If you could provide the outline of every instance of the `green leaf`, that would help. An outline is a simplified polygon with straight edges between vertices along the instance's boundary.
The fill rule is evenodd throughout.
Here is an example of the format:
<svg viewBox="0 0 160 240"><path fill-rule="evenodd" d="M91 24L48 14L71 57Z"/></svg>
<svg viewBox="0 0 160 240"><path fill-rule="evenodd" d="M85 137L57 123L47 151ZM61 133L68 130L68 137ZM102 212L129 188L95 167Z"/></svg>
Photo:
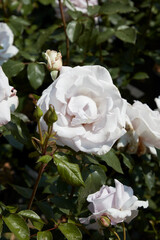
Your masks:
<svg viewBox="0 0 160 240"><path fill-rule="evenodd" d="M68 240L82 240L82 235L78 227L71 223L63 223L65 224L60 224L58 227L59 229Z"/></svg>
<svg viewBox="0 0 160 240"><path fill-rule="evenodd" d="M5 209L11 213L15 213L17 211L17 207L8 205L9 206L5 206Z"/></svg>
<svg viewBox="0 0 160 240"><path fill-rule="evenodd" d="M71 42L75 42L79 37L82 31L82 24L76 21L72 21L67 25L67 29L66 29L68 37Z"/></svg>
<svg viewBox="0 0 160 240"><path fill-rule="evenodd" d="M113 28L109 28L107 29L103 32L100 32L97 39L97 44L100 44L104 42L110 38L110 37L114 35L114 29Z"/></svg>
<svg viewBox="0 0 160 240"><path fill-rule="evenodd" d="M105 161L107 165L111 167L116 171L123 174L123 170L122 170L120 162L118 158L114 152L115 151L111 150L106 154L98 157L103 161Z"/></svg>
<svg viewBox="0 0 160 240"><path fill-rule="evenodd" d="M143 173L144 175L145 182L149 190L153 190L151 189L154 187L155 183L155 173L153 171L148 169L148 171L145 171L145 169Z"/></svg>
<svg viewBox="0 0 160 240"><path fill-rule="evenodd" d="M40 157L37 162L37 163L40 162L47 163L51 161L52 159L53 158L49 155L45 155L41 157Z"/></svg>
<svg viewBox="0 0 160 240"><path fill-rule="evenodd" d="M44 223L39 222L35 220L31 220L32 223L35 228L40 231L43 227L44 225Z"/></svg>
<svg viewBox="0 0 160 240"><path fill-rule="evenodd" d="M100 13L103 14L107 14L105 15L111 14L122 13L135 12L137 9L134 7L130 6L130 5L118 2L107 2L103 4L100 9Z"/></svg>
<svg viewBox="0 0 160 240"><path fill-rule="evenodd" d="M149 77L147 73L143 72L140 72L136 73L133 77L133 79L139 80L148 79Z"/></svg>
<svg viewBox="0 0 160 240"><path fill-rule="evenodd" d="M82 157L83 161L85 161L89 162L93 164L100 165L100 164L93 155L85 154L83 154Z"/></svg>
<svg viewBox="0 0 160 240"><path fill-rule="evenodd" d="M25 66L22 62L10 60L7 61L7 62L3 64L3 69L8 78L9 78L19 75L17 74L23 70Z"/></svg>
<svg viewBox="0 0 160 240"><path fill-rule="evenodd" d="M81 174L78 164L75 164L68 162L67 156L62 156L58 154L55 154L54 157L54 162L56 165L59 173L63 180L67 182L67 183L71 185L76 186L84 185L84 183Z"/></svg>
<svg viewBox="0 0 160 240"><path fill-rule="evenodd" d="M30 199L32 193L32 189L27 188L16 185L11 184L11 185L14 189L16 191L22 196L25 198Z"/></svg>
<svg viewBox="0 0 160 240"><path fill-rule="evenodd" d="M128 158L125 154L121 153L121 154L123 158L123 162L126 166L127 167L131 170L132 168L133 170L133 161L129 155Z"/></svg>
<svg viewBox="0 0 160 240"><path fill-rule="evenodd" d="M1 238L1 234L3 229L3 221L1 217L0 220L0 236Z"/></svg>
<svg viewBox="0 0 160 240"><path fill-rule="evenodd" d="M4 215L2 218L7 226L10 230L12 232L13 232L16 237L20 240L29 240L30 238L30 233L27 225L23 218L17 214L13 213L15 214L9 214L4 217Z"/></svg>
<svg viewBox="0 0 160 240"><path fill-rule="evenodd" d="M72 11L76 11L75 7L74 6L70 0L65 0L64 3L67 8Z"/></svg>
<svg viewBox="0 0 160 240"><path fill-rule="evenodd" d="M18 213L18 214L25 218L26 218L30 219L33 225L36 229L41 230L44 224L44 223L38 215L38 213L37 215L34 211L30 210L23 210Z"/></svg>
<svg viewBox="0 0 160 240"><path fill-rule="evenodd" d="M99 14L100 6L98 5L94 5L96 6L88 6L87 10L88 8L88 14L89 16L93 16Z"/></svg>
<svg viewBox="0 0 160 240"><path fill-rule="evenodd" d="M30 63L29 65L28 63L27 73L29 81L32 87L35 89L39 88L42 84L45 76L45 72L44 67L43 65L39 65L35 63Z"/></svg>
<svg viewBox="0 0 160 240"><path fill-rule="evenodd" d="M115 36L121 40L125 42L135 44L136 40L136 31L134 27L130 27L123 25L124 26L120 26L115 32Z"/></svg>
<svg viewBox="0 0 160 240"><path fill-rule="evenodd" d="M38 232L37 235L37 240L52 240L53 238L52 233L49 231L40 231L42 232Z"/></svg>
<svg viewBox="0 0 160 240"><path fill-rule="evenodd" d="M30 25L29 21L28 21L23 18L18 16L18 17L14 15L12 15L9 19L9 24L8 24L9 26L12 30L14 34L15 35L20 36L18 35L22 34L25 28Z"/></svg>
<svg viewBox="0 0 160 240"><path fill-rule="evenodd" d="M42 29L39 34L36 44L36 48L41 50L42 46L46 43L46 39L48 39L53 32L59 27L59 25L55 25L54 23L54 25L46 29ZM52 2L54 1L52 0L51 0ZM47 0L43 0L45 1Z"/></svg>
<svg viewBox="0 0 160 240"><path fill-rule="evenodd" d="M38 215L38 214L31 210L23 210L18 213L18 214L24 217L25 218L33 219L42 223L43 223L43 222L39 216Z"/></svg>

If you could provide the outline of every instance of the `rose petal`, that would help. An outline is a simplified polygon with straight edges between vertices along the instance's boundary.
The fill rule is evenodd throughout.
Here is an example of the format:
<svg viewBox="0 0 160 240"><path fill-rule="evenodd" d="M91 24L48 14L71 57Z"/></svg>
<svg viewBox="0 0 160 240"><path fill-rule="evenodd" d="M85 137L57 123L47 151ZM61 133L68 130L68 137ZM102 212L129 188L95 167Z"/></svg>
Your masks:
<svg viewBox="0 0 160 240"><path fill-rule="evenodd" d="M10 109L8 105L8 102L5 100L4 100L0 102L0 126L7 124L10 120Z"/></svg>

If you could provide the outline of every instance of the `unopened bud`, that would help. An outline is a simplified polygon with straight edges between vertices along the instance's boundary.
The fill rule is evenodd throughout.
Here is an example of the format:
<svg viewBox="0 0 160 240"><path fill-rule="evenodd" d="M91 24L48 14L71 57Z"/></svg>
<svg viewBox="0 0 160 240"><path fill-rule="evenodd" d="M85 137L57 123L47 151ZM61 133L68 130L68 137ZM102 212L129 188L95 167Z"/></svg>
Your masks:
<svg viewBox="0 0 160 240"><path fill-rule="evenodd" d="M36 106L36 108L33 114L34 118L35 116L36 121L40 121L39 120L43 115L43 113L39 106Z"/></svg>
<svg viewBox="0 0 160 240"><path fill-rule="evenodd" d="M49 105L49 108L45 114L43 118L44 118L44 120L48 126L52 126L54 122L56 122L58 119L57 115L53 106L51 105Z"/></svg>
<svg viewBox="0 0 160 240"><path fill-rule="evenodd" d="M62 57L61 53L53 50L47 50L45 53L45 58L47 61L47 67L49 71L59 71L61 69L62 65Z"/></svg>
<svg viewBox="0 0 160 240"><path fill-rule="evenodd" d="M102 226L107 227L109 227L111 223L111 220L106 216L101 216L100 219L100 224L101 222Z"/></svg>

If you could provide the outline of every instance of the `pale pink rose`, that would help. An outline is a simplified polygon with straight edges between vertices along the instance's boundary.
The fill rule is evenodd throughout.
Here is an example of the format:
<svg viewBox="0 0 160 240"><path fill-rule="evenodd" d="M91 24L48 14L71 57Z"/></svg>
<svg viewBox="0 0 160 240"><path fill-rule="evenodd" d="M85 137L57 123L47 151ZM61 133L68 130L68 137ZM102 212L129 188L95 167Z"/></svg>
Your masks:
<svg viewBox="0 0 160 240"><path fill-rule="evenodd" d="M1 65L5 62L10 58L17 54L18 53L18 49L14 46L13 45L14 36L13 33L6 23L1 22L0 25L0 65Z"/></svg>
<svg viewBox="0 0 160 240"><path fill-rule="evenodd" d="M133 190L132 188L125 185L124 185L117 180L115 178L115 187L111 187L103 185L100 190L93 194L91 194L87 197L87 201L90 202L88 208L91 212L93 214L87 218L81 218L79 219L81 223L86 224L88 229L96 229L100 230L101 227L99 221L102 216L106 216L110 219L111 223L111 225L115 225L119 223L124 222L128 223L134 218L138 215L138 207L142 207L147 208L148 206L148 201L139 201L137 197L133 194ZM90 220L92 220L93 218L96 222L90 224Z"/></svg>
<svg viewBox="0 0 160 240"><path fill-rule="evenodd" d="M17 108L18 104L18 97L16 95L16 91L13 87L9 86L8 79L4 73L1 67L0 68L0 126L7 124L10 120L10 115L11 111L13 111Z"/></svg>
<svg viewBox="0 0 160 240"><path fill-rule="evenodd" d="M78 66L73 68L69 67L61 67L60 76L43 92L42 97L38 100L38 105L44 113L48 110L50 104L54 105L59 120L53 124L53 129L57 134L57 144L64 146L68 146L74 150L98 154L104 154L110 150L113 145L125 132L124 128L125 124L126 108L126 101L122 99L118 90L112 81L110 74L104 67L98 66L84 66L82 67ZM41 126L44 133L48 129L42 117L41 119Z"/></svg>
<svg viewBox="0 0 160 240"><path fill-rule="evenodd" d="M147 147L153 147L160 148L160 115L159 111L155 110L151 110L147 104L144 104L138 101L135 101L133 105L129 105L128 103L127 114L131 122L133 129L139 138L140 141Z"/></svg>

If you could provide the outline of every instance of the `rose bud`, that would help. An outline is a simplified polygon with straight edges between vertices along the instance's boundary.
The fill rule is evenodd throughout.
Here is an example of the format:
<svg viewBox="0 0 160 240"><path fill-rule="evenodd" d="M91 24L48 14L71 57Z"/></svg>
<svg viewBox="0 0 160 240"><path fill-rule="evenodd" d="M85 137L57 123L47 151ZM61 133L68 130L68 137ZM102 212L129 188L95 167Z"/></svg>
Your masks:
<svg viewBox="0 0 160 240"><path fill-rule="evenodd" d="M102 215L100 218L100 224L101 222L102 226L107 227L109 227L111 223L111 220L106 216Z"/></svg>
<svg viewBox="0 0 160 240"><path fill-rule="evenodd" d="M57 115L55 111L55 109L50 103L49 108L45 114L43 118L44 118L44 120L48 126L52 126L54 122L56 122L58 119Z"/></svg>
<svg viewBox="0 0 160 240"><path fill-rule="evenodd" d="M47 67L49 71L59 71L61 69L62 65L62 57L61 53L53 50L47 50L45 53L45 58L47 61Z"/></svg>
<svg viewBox="0 0 160 240"><path fill-rule="evenodd" d="M36 121L40 121L38 120L43 116L43 112L38 105L37 107L36 105L36 108L33 114L34 118L35 116Z"/></svg>

